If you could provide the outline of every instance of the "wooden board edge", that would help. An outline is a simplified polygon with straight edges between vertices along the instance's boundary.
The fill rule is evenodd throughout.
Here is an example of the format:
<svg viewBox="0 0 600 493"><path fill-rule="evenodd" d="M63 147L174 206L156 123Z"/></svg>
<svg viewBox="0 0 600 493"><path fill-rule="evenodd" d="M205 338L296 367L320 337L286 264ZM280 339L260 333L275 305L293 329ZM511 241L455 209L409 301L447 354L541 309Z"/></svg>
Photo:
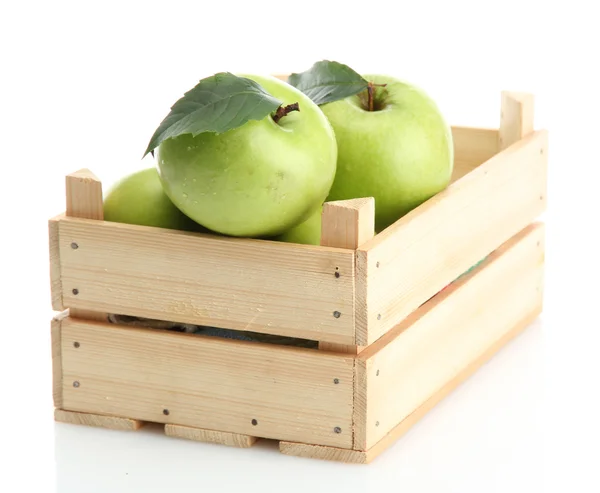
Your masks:
<svg viewBox="0 0 600 493"><path fill-rule="evenodd" d="M62 319L66 316L66 312L55 317L51 321L51 334L52 376L52 391L54 406L57 408L61 408L63 404L63 396L62 392L63 386L62 355L61 347L62 343L61 336L61 329Z"/></svg>
<svg viewBox="0 0 600 493"><path fill-rule="evenodd" d="M366 446L367 432L367 366L367 361L355 358L354 363L353 401L353 413L352 417L353 427L353 449L358 450L364 450Z"/></svg>
<svg viewBox="0 0 600 493"><path fill-rule="evenodd" d="M49 260L49 267L51 299L51 305L53 310L58 311L64 310L62 294L61 265L60 258L59 235L59 218L52 218L48 220Z"/></svg>
<svg viewBox="0 0 600 493"><path fill-rule="evenodd" d="M333 447L293 442L279 441L279 450L282 454L299 457L335 461L356 464L366 464L368 461L368 452L360 451L349 449L344 449Z"/></svg>
<svg viewBox="0 0 600 493"><path fill-rule="evenodd" d="M145 422L138 420L116 416L112 416L89 413L70 411L58 408L54 412L54 417L55 421L65 423L90 426L116 430L133 431L137 430L143 426Z"/></svg>
<svg viewBox="0 0 600 493"><path fill-rule="evenodd" d="M165 424L164 430L166 435L172 437L179 438L206 443L210 443L224 445L239 448L250 448L259 438L253 436L235 433L218 431L173 424Z"/></svg>
<svg viewBox="0 0 600 493"><path fill-rule="evenodd" d="M378 456L397 441L401 437L415 424L439 403L473 375L480 368L505 346L531 325L540 314L542 310L542 303L537 308L528 314L509 331L494 343L478 357L461 370L452 380L448 382L407 417L397 425L385 436L365 452L367 463L371 462Z"/></svg>

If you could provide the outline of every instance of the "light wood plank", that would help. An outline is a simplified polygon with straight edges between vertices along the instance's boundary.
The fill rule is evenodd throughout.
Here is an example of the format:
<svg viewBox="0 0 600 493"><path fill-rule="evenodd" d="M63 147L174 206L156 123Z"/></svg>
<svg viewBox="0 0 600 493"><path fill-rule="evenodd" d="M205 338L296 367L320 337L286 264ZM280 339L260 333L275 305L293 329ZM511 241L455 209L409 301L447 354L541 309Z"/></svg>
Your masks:
<svg viewBox="0 0 600 493"><path fill-rule="evenodd" d="M355 447L367 451L441 388L456 377L461 369L469 365L524 318L538 308L542 301L544 250L544 224L533 224L526 228L487 258L485 262L426 303L405 320L358 356L366 372L366 430L358 430L363 436L356 437Z"/></svg>
<svg viewBox="0 0 600 493"><path fill-rule="evenodd" d="M63 404L62 394L63 380L61 349L61 325L62 321L67 315L69 311L65 311L54 316L51 321L51 348L52 354L53 398L54 406L57 408L61 408Z"/></svg>
<svg viewBox="0 0 600 493"><path fill-rule="evenodd" d="M103 204L102 185L100 180L88 169L82 169L66 176L66 216L86 219L103 220L104 216L103 211ZM70 316L90 320L107 321L108 313L96 311L94 306L90 309L80 309L76 307L72 307L70 311ZM77 250L79 244L75 241L70 241L70 249ZM80 289L76 287L72 289Z"/></svg>
<svg viewBox="0 0 600 493"><path fill-rule="evenodd" d="M326 460L357 464L367 464L368 452L325 446L315 445L303 443L280 441L279 446L280 452L286 455L316 459Z"/></svg>
<svg viewBox="0 0 600 493"><path fill-rule="evenodd" d="M395 443L442 400L469 378L507 344L528 328L541 312L542 307L540 305L491 345L477 358L471 362L434 394L397 425L378 442L366 451L345 449L300 443L286 442L280 442L280 451L286 455L359 464L369 464Z"/></svg>
<svg viewBox="0 0 600 493"><path fill-rule="evenodd" d="M66 215L70 217L76 217L90 219L103 220L103 208L102 185L100 180L88 169L82 169L66 176Z"/></svg>
<svg viewBox="0 0 600 493"><path fill-rule="evenodd" d="M56 311L61 311L65 309L62 302L62 288L60 263L59 240L58 220L54 219L50 219L48 223L49 243L50 283L52 309Z"/></svg>
<svg viewBox="0 0 600 493"><path fill-rule="evenodd" d="M375 341L426 301L538 217L546 208L547 140L547 131L538 131L498 154L455 183L396 222L357 250L356 307L366 305L366 310L356 310L356 345L368 345ZM367 282L366 292L362 296L358 288Z"/></svg>
<svg viewBox="0 0 600 493"><path fill-rule="evenodd" d="M322 214L321 245L326 246L354 250L360 245L371 239L375 233L375 204L373 197L324 203ZM319 342L319 349L350 354L358 354L364 347L353 345L348 345L325 342ZM337 278L341 277L341 273L336 270L335 274Z"/></svg>
<svg viewBox="0 0 600 493"><path fill-rule="evenodd" d="M347 356L307 349L293 348L157 330L126 327L67 318L62 325L63 399L65 409L90 413L124 416L145 421L174 424L260 437L352 448L353 359ZM79 348L74 348L74 341L79 342Z"/></svg>
<svg viewBox="0 0 600 493"><path fill-rule="evenodd" d="M122 417L101 415L69 411L61 409L55 409L54 416L56 421L65 423L98 427L116 430L135 431L144 425L144 422L137 420Z"/></svg>
<svg viewBox="0 0 600 493"><path fill-rule="evenodd" d="M499 145L500 149L505 149L534 132L534 96L528 93L504 91L501 94L501 118L499 134Z"/></svg>
<svg viewBox="0 0 600 493"><path fill-rule="evenodd" d="M367 451L361 453L365 454L365 459L366 463L370 463L405 434L413 426L447 396L469 378L507 344L528 328L541 312L542 306L538 305L532 312L528 314L500 338L491 345L477 358L471 362L465 367L454 377L397 425L378 442Z"/></svg>
<svg viewBox="0 0 600 493"><path fill-rule="evenodd" d="M375 229L375 202L373 197L327 202L323 205L322 217L321 245L354 250L360 245L373 238Z"/></svg>
<svg viewBox="0 0 600 493"><path fill-rule="evenodd" d="M165 424L165 435L180 438L207 443L217 444L240 448L250 448L259 438L247 435L191 427L172 424Z"/></svg>
<svg viewBox="0 0 600 493"><path fill-rule="evenodd" d="M229 238L118 223L63 218L59 224L63 296L63 303L70 308L85 309L183 323L212 326L346 344L354 344L354 251L269 241ZM70 247L73 240L80 246L75 251Z"/></svg>
<svg viewBox="0 0 600 493"><path fill-rule="evenodd" d="M452 177L452 182L456 181L477 167L491 158L499 152L499 133L498 129L477 128L454 126L451 128L454 148L454 165Z"/></svg>

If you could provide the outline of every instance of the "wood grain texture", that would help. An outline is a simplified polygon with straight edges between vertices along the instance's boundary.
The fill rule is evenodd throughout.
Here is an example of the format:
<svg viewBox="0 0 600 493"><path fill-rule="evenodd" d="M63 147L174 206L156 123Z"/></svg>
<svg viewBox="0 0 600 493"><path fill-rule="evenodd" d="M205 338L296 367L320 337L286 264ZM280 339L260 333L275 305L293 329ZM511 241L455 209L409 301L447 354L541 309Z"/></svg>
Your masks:
<svg viewBox="0 0 600 493"><path fill-rule="evenodd" d="M279 446L280 453L287 455L315 459L327 460L357 464L367 464L367 452L348 449L294 442L280 441Z"/></svg>
<svg viewBox="0 0 600 493"><path fill-rule="evenodd" d="M144 422L137 420L115 416L97 415L98 414L76 412L59 409L55 409L54 416L56 421L60 422L104 428L118 430L135 431L144 425Z"/></svg>
<svg viewBox="0 0 600 493"><path fill-rule="evenodd" d="M322 215L321 245L326 246L354 250L360 245L371 239L375 233L375 204L373 197L324 203ZM319 349L357 355L363 348L362 346L337 344L328 342L319 342ZM335 277L341 277L340 273L336 270Z"/></svg>
<svg viewBox="0 0 600 493"><path fill-rule="evenodd" d="M82 169L66 176L66 216L90 219L103 220L103 208L102 185L100 180L88 169Z"/></svg>
<svg viewBox="0 0 600 493"><path fill-rule="evenodd" d="M346 344L354 344L354 252L309 245L300 245L269 241L229 238L118 223L63 218L59 224L63 301L67 307L200 325L205 325ZM75 251L70 246L74 240L80 246ZM342 315L338 318L334 317L335 310Z"/></svg>
<svg viewBox="0 0 600 493"><path fill-rule="evenodd" d="M61 348L61 324L63 319L67 316L68 312L66 311L54 316L51 321L51 342L52 364L52 382L53 400L55 408L61 408L63 404L62 394L63 380Z"/></svg>
<svg viewBox="0 0 600 493"><path fill-rule="evenodd" d="M125 327L68 318L62 324L63 400L65 409L90 413L124 416L145 421L174 424L246 435L352 448L353 361L351 357L316 350L295 348L148 329ZM73 347L76 340L80 347Z"/></svg>
<svg viewBox="0 0 600 493"><path fill-rule="evenodd" d="M211 443L225 445L240 448L249 448L259 439L256 437L234 433L224 432L171 424L166 424L164 429L167 436L180 438L207 443Z"/></svg>
<svg viewBox="0 0 600 493"><path fill-rule="evenodd" d="M61 272L60 263L59 240L58 220L55 218L48 220L49 246L49 256L50 272L49 270L50 279L51 301L52 309L56 311L62 311L64 308L62 300L62 293Z"/></svg>
<svg viewBox="0 0 600 493"><path fill-rule="evenodd" d="M534 96L528 93L504 91L501 94L501 114L499 136L499 145L500 149L505 149L527 136L531 134L534 130Z"/></svg>
<svg viewBox="0 0 600 493"><path fill-rule="evenodd" d="M538 131L501 152L389 227L357 250L356 309L356 345L371 344L447 285L537 218L546 208L547 131ZM367 288L362 296L358 288L366 282Z"/></svg>
<svg viewBox="0 0 600 493"><path fill-rule="evenodd" d="M365 462L370 463L378 456L399 439L413 426L447 396L475 373L481 367L513 339L529 327L541 312L542 306L538 305L533 311L524 317L499 339L492 344L477 358L472 361L465 367L461 369L459 373L436 392L397 425L378 442L367 451L361 453L365 454Z"/></svg>
<svg viewBox="0 0 600 493"><path fill-rule="evenodd" d="M373 238L375 230L375 202L373 197L348 200L326 202L323 206L321 236L321 245L354 250L360 245Z"/></svg>
<svg viewBox="0 0 600 493"><path fill-rule="evenodd" d="M280 451L286 455L359 464L369 464L395 443L420 420L439 403L470 377L513 339L530 326L540 313L542 308L539 304L533 311L524 317L499 339L494 342L481 354L458 372L455 377L438 390L404 419L374 445L365 451L343 449L302 443L280 442Z"/></svg>
<svg viewBox="0 0 600 493"><path fill-rule="evenodd" d="M452 182L456 181L477 167L491 158L499 152L499 133L498 129L477 128L455 126L451 128L454 148L454 165L452 177Z"/></svg>
<svg viewBox="0 0 600 493"><path fill-rule="evenodd" d="M366 429L359 436L355 436L355 446L362 450L368 450L439 390L456 378L461 369L467 367L527 316L538 309L542 301L544 250L544 226L540 222L527 227L489 256L482 264L427 302L392 330L358 356L359 361L363 362L366 374Z"/></svg>
<svg viewBox="0 0 600 493"><path fill-rule="evenodd" d="M104 216L103 209L102 183L89 169L82 169L66 176L66 216L86 219L103 220ZM98 311L93 307L90 309L80 309L76 307L71 307L70 316L90 320L107 321L107 313ZM73 245L72 241L69 246Z"/></svg>

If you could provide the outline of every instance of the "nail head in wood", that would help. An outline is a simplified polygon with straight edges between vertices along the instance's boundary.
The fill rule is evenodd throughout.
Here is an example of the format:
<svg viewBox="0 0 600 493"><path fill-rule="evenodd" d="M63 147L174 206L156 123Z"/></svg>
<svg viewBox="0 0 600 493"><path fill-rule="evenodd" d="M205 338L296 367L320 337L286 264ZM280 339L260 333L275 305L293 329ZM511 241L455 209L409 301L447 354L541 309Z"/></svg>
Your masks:
<svg viewBox="0 0 600 493"><path fill-rule="evenodd" d="M76 288L75 287L72 291L73 295L77 295L79 294L79 290Z"/></svg>
<svg viewBox="0 0 600 493"><path fill-rule="evenodd" d="M79 348L80 347L80 343L78 342L74 342L73 345L75 348Z"/></svg>
<svg viewBox="0 0 600 493"><path fill-rule="evenodd" d="M340 382L338 378L336 378L333 380L334 384L339 384L339 382Z"/></svg>
<svg viewBox="0 0 600 493"><path fill-rule="evenodd" d="M74 249L78 249L78 244L76 242L72 242L71 244L71 248Z"/></svg>
<svg viewBox="0 0 600 493"><path fill-rule="evenodd" d="M336 434L340 434L342 431L340 427L336 427L335 426L334 431Z"/></svg>
<svg viewBox="0 0 600 493"><path fill-rule="evenodd" d="M256 426L258 423L256 419L252 419L251 424L254 426Z"/></svg>
<svg viewBox="0 0 600 493"><path fill-rule="evenodd" d="M80 386L80 382L78 381L74 381L73 383L73 387L78 388Z"/></svg>
<svg viewBox="0 0 600 493"><path fill-rule="evenodd" d="M162 411L164 415L169 415L170 413L171 412L167 409L163 409L163 411Z"/></svg>
<svg viewBox="0 0 600 493"><path fill-rule="evenodd" d="M342 313L338 311L334 311L333 314L334 317L336 318L340 318L341 314Z"/></svg>

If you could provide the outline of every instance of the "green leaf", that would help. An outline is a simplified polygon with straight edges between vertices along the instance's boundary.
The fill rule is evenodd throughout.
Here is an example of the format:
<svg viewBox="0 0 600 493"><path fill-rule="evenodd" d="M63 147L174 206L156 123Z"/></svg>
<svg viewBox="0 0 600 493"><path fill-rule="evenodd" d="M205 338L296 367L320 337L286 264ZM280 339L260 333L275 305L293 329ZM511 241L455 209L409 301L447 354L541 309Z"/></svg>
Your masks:
<svg viewBox="0 0 600 493"><path fill-rule="evenodd" d="M304 72L291 74L288 79L288 83L295 87L308 96L314 102L319 105L343 99L358 93L366 89L368 84L366 80L356 72L346 65L333 61L324 60L315 63L310 69Z"/></svg>
<svg viewBox="0 0 600 493"><path fill-rule="evenodd" d="M160 145L165 140L184 134L191 134L195 136L204 132L222 133L241 126L250 120L261 120L275 110L283 103L270 94L258 83L250 79L236 76L228 72L222 72L201 80L195 87L184 94L171 108L170 112L155 131L148 145L143 157Z"/></svg>

